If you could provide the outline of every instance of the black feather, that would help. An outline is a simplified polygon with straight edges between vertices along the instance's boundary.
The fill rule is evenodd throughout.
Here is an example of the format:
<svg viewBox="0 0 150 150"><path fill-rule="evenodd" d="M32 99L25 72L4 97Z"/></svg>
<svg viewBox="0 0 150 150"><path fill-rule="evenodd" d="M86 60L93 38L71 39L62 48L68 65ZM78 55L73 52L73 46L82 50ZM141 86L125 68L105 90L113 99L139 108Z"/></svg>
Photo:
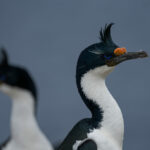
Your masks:
<svg viewBox="0 0 150 150"><path fill-rule="evenodd" d="M0 146L0 150L3 150L7 145L10 141L11 139L11 137L8 137L7 140L4 141Z"/></svg>
<svg viewBox="0 0 150 150"><path fill-rule="evenodd" d="M111 28L113 24L114 26L114 23L111 23L107 25L108 24L106 24L104 29L101 28L100 33L100 38L101 42L109 44L109 43L113 43L111 35Z"/></svg>
<svg viewBox="0 0 150 150"><path fill-rule="evenodd" d="M96 142L90 139L89 139L87 140L80 145L79 144L78 150L97 150L97 144L95 143Z"/></svg>

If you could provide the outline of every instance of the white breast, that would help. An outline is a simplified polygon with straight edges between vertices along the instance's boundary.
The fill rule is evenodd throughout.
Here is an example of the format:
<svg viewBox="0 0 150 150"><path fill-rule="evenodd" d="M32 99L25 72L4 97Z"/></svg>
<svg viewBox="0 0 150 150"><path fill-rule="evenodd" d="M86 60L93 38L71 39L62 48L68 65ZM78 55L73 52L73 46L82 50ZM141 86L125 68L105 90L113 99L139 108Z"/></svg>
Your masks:
<svg viewBox="0 0 150 150"><path fill-rule="evenodd" d="M124 131L124 123L122 114L120 109L117 103L108 90L105 84L105 80L106 76L114 69L112 67L102 66L104 67L99 67L86 73L82 78L81 81L81 86L84 93L87 98L98 104L103 111L103 119L101 123L101 127L97 129L95 129L88 134L88 138L93 139L98 144L99 148L99 150L121 150L122 148L123 139Z"/></svg>
<svg viewBox="0 0 150 150"><path fill-rule="evenodd" d="M21 89L17 88L13 88L9 86L5 85L4 84L1 88L4 92L12 98L12 105L11 120L10 124L11 132L11 139L9 143L2 149L5 150L53 150L53 149L50 143L46 137L40 129L36 119L35 116L35 112L34 107L35 107L34 103L34 99L31 93L28 91Z"/></svg>

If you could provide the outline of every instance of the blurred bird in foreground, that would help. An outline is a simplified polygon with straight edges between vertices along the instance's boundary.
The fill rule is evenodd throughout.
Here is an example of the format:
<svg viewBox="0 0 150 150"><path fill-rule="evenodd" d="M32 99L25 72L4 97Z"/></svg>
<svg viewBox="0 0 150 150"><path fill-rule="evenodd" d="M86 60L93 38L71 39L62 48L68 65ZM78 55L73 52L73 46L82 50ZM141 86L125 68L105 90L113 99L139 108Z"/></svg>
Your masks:
<svg viewBox="0 0 150 150"><path fill-rule="evenodd" d="M4 49L0 49L0 91L7 95L8 96L12 99L12 107L11 116L10 127L11 133L9 138L0 146L0 150L53 150L53 149L46 137L40 129L37 122L36 118L37 98L37 94L36 87L31 76L25 68L16 66L11 64L8 59L7 53Z"/></svg>

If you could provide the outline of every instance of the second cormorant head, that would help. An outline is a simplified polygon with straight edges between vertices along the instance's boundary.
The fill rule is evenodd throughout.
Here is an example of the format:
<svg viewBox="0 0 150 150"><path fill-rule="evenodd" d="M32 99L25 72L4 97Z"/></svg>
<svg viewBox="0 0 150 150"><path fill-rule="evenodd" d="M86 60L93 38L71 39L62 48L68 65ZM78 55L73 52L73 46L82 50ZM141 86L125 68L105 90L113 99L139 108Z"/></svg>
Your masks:
<svg viewBox="0 0 150 150"><path fill-rule="evenodd" d="M11 97L17 96L21 91L27 91L31 93L35 100L36 98L36 88L34 83L31 77L27 71L26 69L16 66L9 64L9 62L7 54L5 49L3 47L0 51L0 90ZM18 92L19 90L20 92Z"/></svg>

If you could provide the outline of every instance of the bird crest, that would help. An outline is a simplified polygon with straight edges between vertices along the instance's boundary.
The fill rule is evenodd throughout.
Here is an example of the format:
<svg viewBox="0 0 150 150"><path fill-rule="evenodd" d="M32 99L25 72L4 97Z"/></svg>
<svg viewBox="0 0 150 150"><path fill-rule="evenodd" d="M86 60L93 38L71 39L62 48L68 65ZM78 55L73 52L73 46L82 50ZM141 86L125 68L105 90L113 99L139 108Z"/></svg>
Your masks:
<svg viewBox="0 0 150 150"><path fill-rule="evenodd" d="M112 40L111 33L111 28L113 24L114 26L114 23L111 23L107 25L108 24L106 24L103 30L101 27L100 34L100 39L102 43L109 44L114 44Z"/></svg>

